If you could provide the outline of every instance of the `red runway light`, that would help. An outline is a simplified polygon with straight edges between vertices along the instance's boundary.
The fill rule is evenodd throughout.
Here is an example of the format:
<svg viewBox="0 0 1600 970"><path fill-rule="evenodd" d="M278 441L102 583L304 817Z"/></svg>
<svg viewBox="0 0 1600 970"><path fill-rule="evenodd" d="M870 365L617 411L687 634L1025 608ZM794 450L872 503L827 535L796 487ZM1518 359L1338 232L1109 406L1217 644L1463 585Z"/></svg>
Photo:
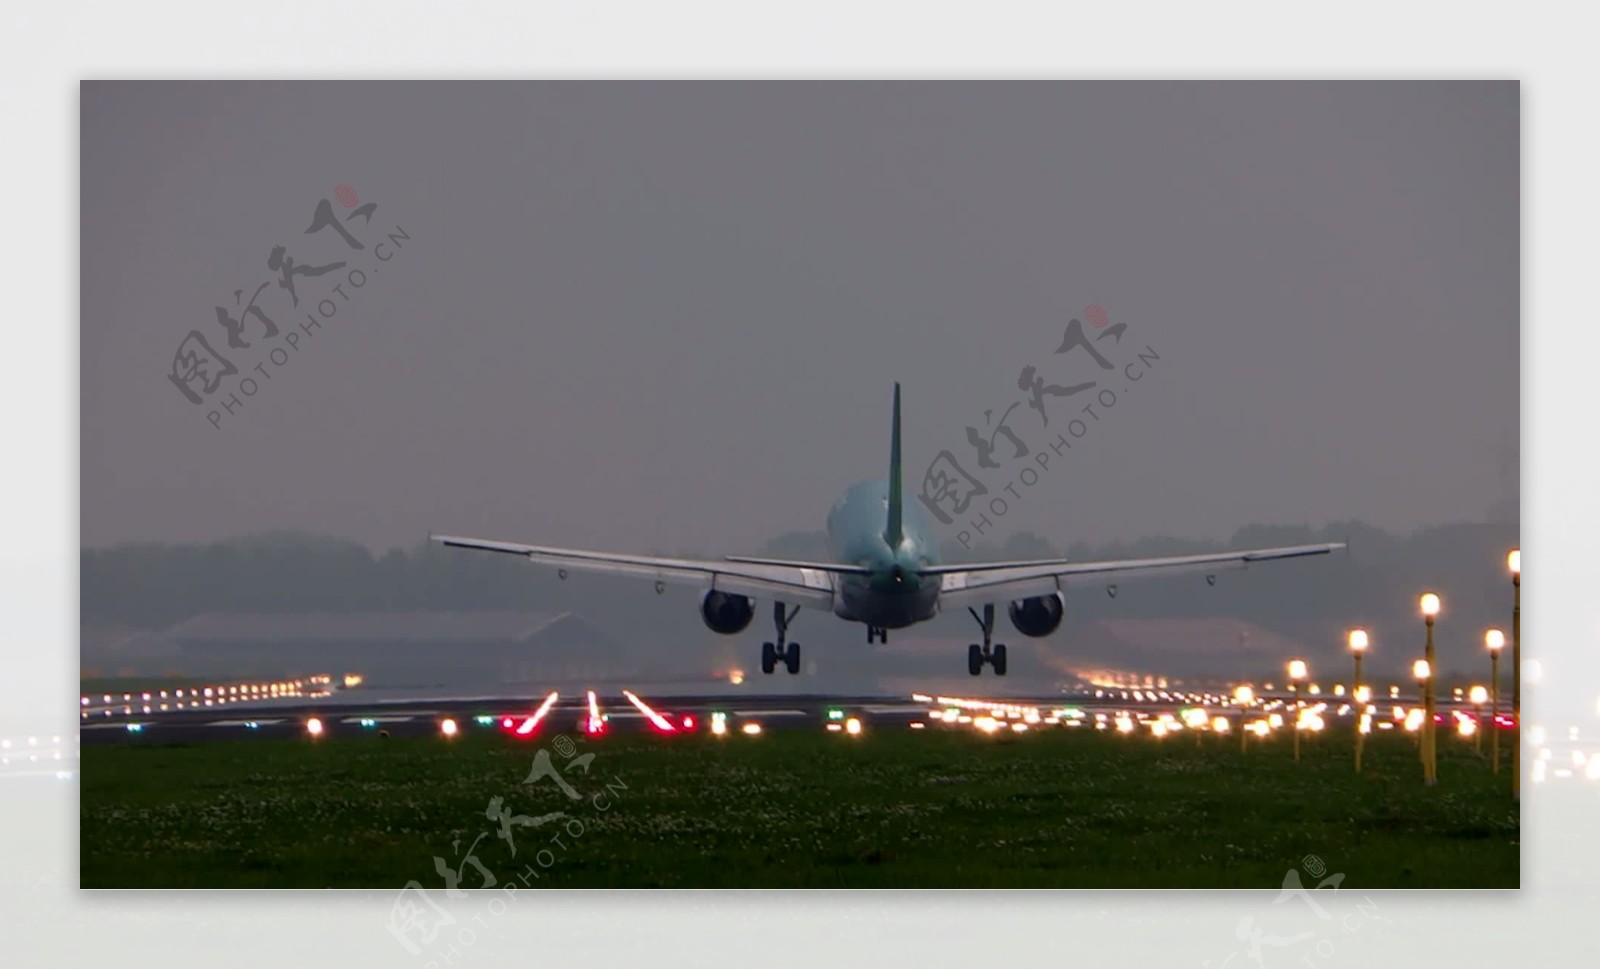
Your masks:
<svg viewBox="0 0 1600 970"><path fill-rule="evenodd" d="M558 691L552 691L532 716L528 718L516 728L516 735L525 736L532 733L559 697Z"/></svg>
<svg viewBox="0 0 1600 970"><path fill-rule="evenodd" d="M624 690L623 693L626 699L648 718L658 731L665 733L673 733L677 730L670 722L630 691Z"/></svg>

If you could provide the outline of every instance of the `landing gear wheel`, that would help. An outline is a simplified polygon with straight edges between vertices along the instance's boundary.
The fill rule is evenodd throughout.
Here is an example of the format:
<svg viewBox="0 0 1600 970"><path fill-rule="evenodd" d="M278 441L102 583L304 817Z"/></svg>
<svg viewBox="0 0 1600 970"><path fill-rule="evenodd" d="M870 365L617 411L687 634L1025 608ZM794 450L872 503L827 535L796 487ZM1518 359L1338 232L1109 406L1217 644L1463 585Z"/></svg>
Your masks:
<svg viewBox="0 0 1600 970"><path fill-rule="evenodd" d="M776 642L764 642L762 649L762 672L771 675L780 661L784 663L791 675L799 673L799 645L790 644L787 639L787 630L794 617L799 611L800 607L796 606L790 611L782 601L774 602L773 616L776 633Z"/></svg>
<svg viewBox="0 0 1600 970"><path fill-rule="evenodd" d="M969 612L978 623L982 632L983 643L969 645L968 662L968 670L970 675L979 676L985 662L991 663L997 676L1003 676L1006 672L1006 653L1004 645L990 645L995 623L995 609L993 604L985 604L981 616L978 611L969 607Z"/></svg>

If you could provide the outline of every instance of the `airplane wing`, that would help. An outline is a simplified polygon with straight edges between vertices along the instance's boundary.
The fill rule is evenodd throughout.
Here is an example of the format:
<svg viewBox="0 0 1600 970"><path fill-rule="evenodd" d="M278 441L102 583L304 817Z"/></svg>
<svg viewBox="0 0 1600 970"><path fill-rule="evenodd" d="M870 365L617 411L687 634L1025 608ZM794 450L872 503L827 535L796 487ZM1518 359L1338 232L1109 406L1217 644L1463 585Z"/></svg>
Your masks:
<svg viewBox="0 0 1600 970"><path fill-rule="evenodd" d="M549 547L454 536L430 536L432 540L447 546L523 556L535 563L551 565L563 572L570 570L653 579L659 584L692 585L734 594L771 599L831 611L835 573L856 571L854 567L698 560L628 555Z"/></svg>
<svg viewBox="0 0 1600 970"><path fill-rule="evenodd" d="M1104 582L1111 586L1123 579L1137 579L1203 573L1209 577L1220 571L1246 568L1255 563L1322 555L1345 548L1344 542L1194 555L1094 562L1056 560L940 566L924 570L924 574L941 576L940 603L946 607L970 606L1045 595L1092 582Z"/></svg>

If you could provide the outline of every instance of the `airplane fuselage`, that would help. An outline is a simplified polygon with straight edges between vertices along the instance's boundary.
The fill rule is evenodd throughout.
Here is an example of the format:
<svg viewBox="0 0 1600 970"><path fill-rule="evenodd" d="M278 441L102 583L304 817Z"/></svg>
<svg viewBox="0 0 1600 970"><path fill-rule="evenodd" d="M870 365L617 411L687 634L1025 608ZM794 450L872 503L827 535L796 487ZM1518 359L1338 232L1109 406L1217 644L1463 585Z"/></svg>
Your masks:
<svg viewBox="0 0 1600 970"><path fill-rule="evenodd" d="M885 629L900 629L931 618L938 611L939 576L922 576L922 568L938 564L938 545L923 509L916 503L905 503L901 541L892 548L883 529L889 502L889 483L881 480L860 483L849 488L831 510L827 520L827 536L834 561L870 569L870 575L840 575L835 588L834 613L841 618Z"/></svg>

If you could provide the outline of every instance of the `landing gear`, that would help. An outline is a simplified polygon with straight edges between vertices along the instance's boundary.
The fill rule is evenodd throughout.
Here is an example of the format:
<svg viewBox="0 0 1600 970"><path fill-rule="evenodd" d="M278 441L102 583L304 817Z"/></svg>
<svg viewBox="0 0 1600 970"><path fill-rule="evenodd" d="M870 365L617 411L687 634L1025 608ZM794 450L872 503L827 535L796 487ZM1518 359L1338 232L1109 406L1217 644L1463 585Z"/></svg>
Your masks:
<svg viewBox="0 0 1600 970"><path fill-rule="evenodd" d="M796 606L792 611L787 609L782 602L774 602L774 614L777 642L764 642L762 646L762 658L761 663L763 674L773 674L779 661L783 662L791 676L800 672L800 644L787 642L787 628L801 607Z"/></svg>
<svg viewBox="0 0 1600 970"><path fill-rule="evenodd" d="M870 644L876 642L887 644L888 630L886 627L875 627L869 625L867 629L867 642Z"/></svg>
<svg viewBox="0 0 1600 970"><path fill-rule="evenodd" d="M984 663L990 663L996 676L1005 676L1007 671L1007 652L1005 644L991 644L995 621L995 610L993 604L986 604L981 615L975 610L969 607L969 612L978 623L982 632L983 640L982 644L970 644L968 654L968 673L973 676L980 676Z"/></svg>

